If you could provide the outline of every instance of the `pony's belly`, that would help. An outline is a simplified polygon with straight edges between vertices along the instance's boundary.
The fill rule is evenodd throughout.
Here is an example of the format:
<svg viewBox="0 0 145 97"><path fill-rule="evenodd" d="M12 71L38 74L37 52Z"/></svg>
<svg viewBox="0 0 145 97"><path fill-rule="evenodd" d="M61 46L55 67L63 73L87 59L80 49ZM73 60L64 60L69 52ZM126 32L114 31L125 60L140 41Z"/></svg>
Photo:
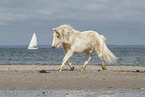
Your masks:
<svg viewBox="0 0 145 97"><path fill-rule="evenodd" d="M86 52L74 52L74 54L84 54Z"/></svg>
<svg viewBox="0 0 145 97"><path fill-rule="evenodd" d="M78 50L73 53L75 54L82 54L90 52L92 52L92 49L86 49L82 50Z"/></svg>

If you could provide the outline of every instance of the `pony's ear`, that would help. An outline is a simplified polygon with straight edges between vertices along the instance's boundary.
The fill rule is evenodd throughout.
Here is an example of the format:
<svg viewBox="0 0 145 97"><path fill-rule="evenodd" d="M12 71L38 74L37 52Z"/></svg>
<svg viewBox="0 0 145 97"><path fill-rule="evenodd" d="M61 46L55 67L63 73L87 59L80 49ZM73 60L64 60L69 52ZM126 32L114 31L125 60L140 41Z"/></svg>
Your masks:
<svg viewBox="0 0 145 97"><path fill-rule="evenodd" d="M57 34L60 35L60 33L56 31Z"/></svg>
<svg viewBox="0 0 145 97"><path fill-rule="evenodd" d="M59 35L61 34L55 29L57 28L53 28L53 32L54 30L56 34L57 33Z"/></svg>

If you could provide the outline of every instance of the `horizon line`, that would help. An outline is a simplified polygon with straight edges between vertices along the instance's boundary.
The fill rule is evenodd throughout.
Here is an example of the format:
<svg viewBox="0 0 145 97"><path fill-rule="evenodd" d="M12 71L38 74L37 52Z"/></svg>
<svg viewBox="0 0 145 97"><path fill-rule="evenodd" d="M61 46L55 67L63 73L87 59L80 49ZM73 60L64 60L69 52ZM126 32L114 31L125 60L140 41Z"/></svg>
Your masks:
<svg viewBox="0 0 145 97"><path fill-rule="evenodd" d="M108 44L106 45L119 46L145 46L145 44ZM18 44L16 45L12 45L8 44L10 45L0 45L1 46L30 46L28 45L22 45ZM39 44L41 45L37 45L40 46L51 46L51 44Z"/></svg>

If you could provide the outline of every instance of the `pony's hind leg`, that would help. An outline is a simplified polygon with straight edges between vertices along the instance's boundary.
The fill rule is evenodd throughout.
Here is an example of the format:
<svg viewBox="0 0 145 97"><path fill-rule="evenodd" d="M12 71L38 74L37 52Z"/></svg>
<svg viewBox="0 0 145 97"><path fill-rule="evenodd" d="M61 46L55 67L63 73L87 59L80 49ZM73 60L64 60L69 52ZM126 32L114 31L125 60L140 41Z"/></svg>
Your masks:
<svg viewBox="0 0 145 97"><path fill-rule="evenodd" d="M106 64L104 64L102 52L97 52L99 51L95 49L94 51L100 60L102 65L102 69L105 70L106 70Z"/></svg>
<svg viewBox="0 0 145 97"><path fill-rule="evenodd" d="M86 53L86 60L84 64L81 69L82 70L83 70L87 67L86 66L90 60L91 58L91 54L90 53Z"/></svg>
<svg viewBox="0 0 145 97"><path fill-rule="evenodd" d="M101 58L102 69L104 70L108 70L106 68L106 64L104 64L104 62Z"/></svg>
<svg viewBox="0 0 145 97"><path fill-rule="evenodd" d="M71 61L70 63L68 59L67 63L71 69L72 70L74 70L74 66L72 66L72 62Z"/></svg>
<svg viewBox="0 0 145 97"><path fill-rule="evenodd" d="M103 71L104 70L106 70L106 64L104 64L102 53L98 54L98 56L101 61Z"/></svg>

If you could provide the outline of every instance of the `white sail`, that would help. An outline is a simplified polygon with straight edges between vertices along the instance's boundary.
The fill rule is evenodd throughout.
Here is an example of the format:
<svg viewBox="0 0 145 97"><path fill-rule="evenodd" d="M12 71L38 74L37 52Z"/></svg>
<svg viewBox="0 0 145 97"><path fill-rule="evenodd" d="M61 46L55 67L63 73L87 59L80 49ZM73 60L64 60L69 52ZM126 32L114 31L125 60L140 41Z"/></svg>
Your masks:
<svg viewBox="0 0 145 97"><path fill-rule="evenodd" d="M37 42L37 38L35 33L34 33L30 42L28 49L38 49Z"/></svg>

